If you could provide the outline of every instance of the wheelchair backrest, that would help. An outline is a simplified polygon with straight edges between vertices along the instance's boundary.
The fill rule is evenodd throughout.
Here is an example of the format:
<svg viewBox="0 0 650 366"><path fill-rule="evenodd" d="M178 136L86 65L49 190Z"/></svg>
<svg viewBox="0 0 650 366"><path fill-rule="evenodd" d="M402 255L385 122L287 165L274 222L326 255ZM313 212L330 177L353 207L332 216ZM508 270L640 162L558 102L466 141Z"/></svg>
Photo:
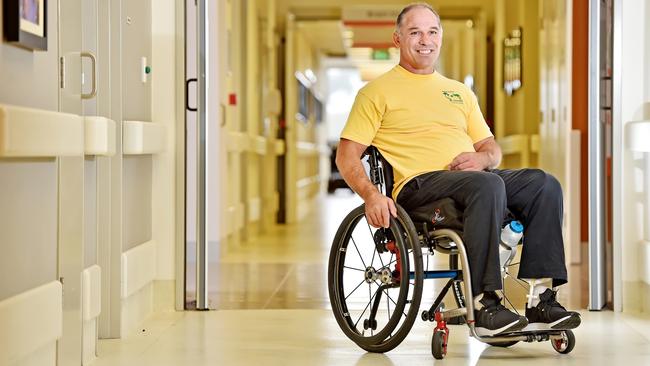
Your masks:
<svg viewBox="0 0 650 366"><path fill-rule="evenodd" d="M369 146L364 153L362 157L368 156L368 161L370 168L369 173L371 182L379 187L380 190L387 196L392 198L393 180L393 171L392 167L381 154L377 148L373 146Z"/></svg>

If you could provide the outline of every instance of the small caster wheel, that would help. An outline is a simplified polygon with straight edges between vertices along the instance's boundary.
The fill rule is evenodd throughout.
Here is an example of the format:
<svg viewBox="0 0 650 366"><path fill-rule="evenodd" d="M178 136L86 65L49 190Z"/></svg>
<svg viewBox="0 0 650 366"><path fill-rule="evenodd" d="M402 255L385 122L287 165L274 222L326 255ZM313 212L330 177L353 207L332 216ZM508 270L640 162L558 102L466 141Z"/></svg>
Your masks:
<svg viewBox="0 0 650 366"><path fill-rule="evenodd" d="M365 330L369 329L376 330L377 328L377 323L376 319L373 319L372 321L369 319L364 319L364 321L363 326Z"/></svg>
<svg viewBox="0 0 650 366"><path fill-rule="evenodd" d="M442 359L445 357L447 350L447 333L443 330L435 330L433 334L432 341L432 353L435 359Z"/></svg>
<svg viewBox="0 0 650 366"><path fill-rule="evenodd" d="M563 354L567 354L571 352L575 346L575 336L571 330L564 330L561 334L561 338L557 338L551 339L552 346L557 352Z"/></svg>
<svg viewBox="0 0 650 366"><path fill-rule="evenodd" d="M421 313L421 317L423 321L430 321L429 312L426 310L425 310Z"/></svg>

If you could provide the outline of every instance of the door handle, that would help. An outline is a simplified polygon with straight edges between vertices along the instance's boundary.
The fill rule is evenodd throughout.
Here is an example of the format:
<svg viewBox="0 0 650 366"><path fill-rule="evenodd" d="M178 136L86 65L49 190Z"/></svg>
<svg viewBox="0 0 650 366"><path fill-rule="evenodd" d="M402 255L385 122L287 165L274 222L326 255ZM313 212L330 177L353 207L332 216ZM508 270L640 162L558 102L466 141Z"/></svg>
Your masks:
<svg viewBox="0 0 650 366"><path fill-rule="evenodd" d="M90 59L91 61L92 68L91 79L92 79L91 92L89 93L81 93L81 98L84 99L91 99L95 97L96 95L97 90L96 85L96 71L97 73L96 64L96 58L94 54L90 52L81 52L80 55L82 58L85 57Z"/></svg>
<svg viewBox="0 0 650 366"><path fill-rule="evenodd" d="M185 105L187 110L192 111L197 111L197 108L195 107L193 108L189 106L189 84L192 82L197 82L197 78L190 78L186 80L185 95Z"/></svg>

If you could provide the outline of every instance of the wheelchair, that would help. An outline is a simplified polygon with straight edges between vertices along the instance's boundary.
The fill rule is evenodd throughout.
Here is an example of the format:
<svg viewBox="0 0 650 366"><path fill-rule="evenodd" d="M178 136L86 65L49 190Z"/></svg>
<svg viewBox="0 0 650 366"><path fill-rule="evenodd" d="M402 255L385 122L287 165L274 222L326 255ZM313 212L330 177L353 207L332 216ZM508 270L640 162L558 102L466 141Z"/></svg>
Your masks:
<svg viewBox="0 0 650 366"><path fill-rule="evenodd" d="M458 225L441 228L433 225L436 220L423 222L419 216L414 219L396 202L397 217L391 217L389 228L374 228L367 223L363 204L349 213L342 222L335 236L330 252L328 267L328 291L334 317L345 335L363 349L369 352L383 353L392 350L404 340L412 327L420 310L423 290L423 279L448 279L446 283L428 310L421 311L422 321L435 322L430 351L436 359L443 359L446 355L449 336L448 324L467 324L471 337L493 346L508 347L520 342L535 342L550 341L556 351L563 354L571 352L575 345L575 336L571 330L553 330L521 331L490 337L479 336L475 330L474 308L469 263ZM383 193L390 197L392 189L392 169L376 148L370 145L361 158L368 161L370 179ZM428 258L434 251L448 255L450 268L443 270L429 270ZM443 299L451 289L457 308L445 309ZM506 278L515 253L511 253L502 265L502 276ZM435 204L453 204L453 200L448 198ZM428 250L424 269L423 249Z"/></svg>

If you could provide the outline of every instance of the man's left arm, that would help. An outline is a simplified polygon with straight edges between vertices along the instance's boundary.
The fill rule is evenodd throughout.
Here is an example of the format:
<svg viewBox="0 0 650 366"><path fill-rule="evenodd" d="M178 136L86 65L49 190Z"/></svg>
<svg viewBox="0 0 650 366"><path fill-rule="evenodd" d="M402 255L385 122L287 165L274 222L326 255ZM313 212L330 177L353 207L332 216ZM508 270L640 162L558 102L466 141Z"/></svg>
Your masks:
<svg viewBox="0 0 650 366"><path fill-rule="evenodd" d="M449 166L450 170L482 171L482 170L495 168L500 164L502 156L501 150L498 144L493 137L489 137L475 143L474 146L475 152L465 152L460 154L453 159Z"/></svg>

